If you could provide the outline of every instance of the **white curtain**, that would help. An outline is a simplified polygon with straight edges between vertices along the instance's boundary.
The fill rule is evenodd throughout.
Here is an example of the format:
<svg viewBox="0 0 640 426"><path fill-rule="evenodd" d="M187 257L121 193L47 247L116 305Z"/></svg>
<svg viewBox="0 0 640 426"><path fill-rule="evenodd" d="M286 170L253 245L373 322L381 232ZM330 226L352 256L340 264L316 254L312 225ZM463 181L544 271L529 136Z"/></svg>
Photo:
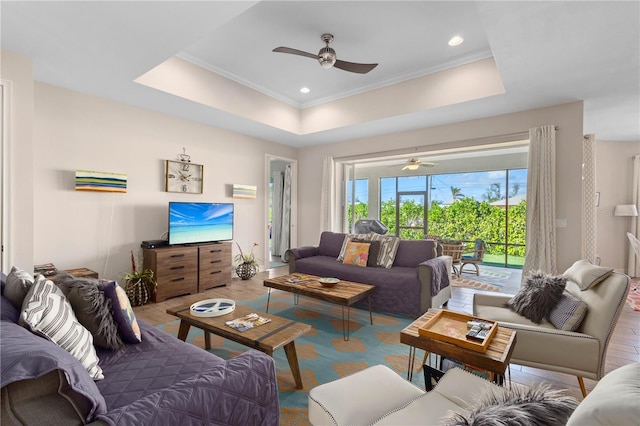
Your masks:
<svg viewBox="0 0 640 426"><path fill-rule="evenodd" d="M279 255L283 257L285 253L290 247L291 206L291 188L292 168L291 164L287 164L285 168L283 185L282 200L282 205L281 232L279 250Z"/></svg>
<svg viewBox="0 0 640 426"><path fill-rule="evenodd" d="M280 247L281 245L282 223L282 211L284 176L282 172L277 172L273 174L272 214L271 235L271 254L274 256L279 256Z"/></svg>
<svg viewBox="0 0 640 426"><path fill-rule="evenodd" d="M528 161L527 194L526 229L527 235L525 263L523 269L523 278L532 272L539 270L552 274L556 274L556 241L555 218L555 157L556 151L555 132L555 126L549 125L530 129L529 134L530 143Z"/></svg>
<svg viewBox="0 0 640 426"><path fill-rule="evenodd" d="M595 184L596 178L595 155L596 143L595 134L584 136L583 147L582 196L582 214L583 218L582 237L582 257L596 264L595 254L596 248L596 232L597 228L596 215L596 199Z"/></svg>
<svg viewBox="0 0 640 426"><path fill-rule="evenodd" d="M336 175L335 170L335 162L333 158L329 156L324 158L323 169L322 184L320 204L320 232L327 231L333 231L336 226L335 219L334 221L336 208L335 199L336 195L335 186Z"/></svg>
<svg viewBox="0 0 640 426"><path fill-rule="evenodd" d="M633 165L632 197L632 204L635 204L637 209L640 211L640 155L636 155L632 157ZM630 246L629 251L629 255L627 269L629 277L640 277L640 262L637 258L633 249ZM640 238L640 216L636 217L630 217L631 221L629 232L637 238Z"/></svg>

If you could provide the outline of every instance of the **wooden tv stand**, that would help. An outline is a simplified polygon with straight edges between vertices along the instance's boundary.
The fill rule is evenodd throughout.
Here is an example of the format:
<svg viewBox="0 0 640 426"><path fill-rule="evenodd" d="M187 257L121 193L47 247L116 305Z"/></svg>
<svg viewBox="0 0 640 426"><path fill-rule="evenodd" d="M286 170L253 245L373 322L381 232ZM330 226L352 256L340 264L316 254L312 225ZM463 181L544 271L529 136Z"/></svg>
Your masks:
<svg viewBox="0 0 640 426"><path fill-rule="evenodd" d="M213 287L223 286L231 282L231 242L223 242L219 243L211 243L162 247L150 249L143 249L143 268L153 270L157 283L157 288L152 297L153 302L160 302L172 297L198 293Z"/></svg>

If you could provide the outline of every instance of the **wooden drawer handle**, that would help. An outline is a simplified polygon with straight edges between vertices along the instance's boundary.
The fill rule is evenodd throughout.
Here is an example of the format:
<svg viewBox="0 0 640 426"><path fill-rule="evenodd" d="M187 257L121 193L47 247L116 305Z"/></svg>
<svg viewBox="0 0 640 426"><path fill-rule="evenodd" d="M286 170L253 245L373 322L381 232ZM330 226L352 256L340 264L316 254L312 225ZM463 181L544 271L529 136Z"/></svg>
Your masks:
<svg viewBox="0 0 640 426"><path fill-rule="evenodd" d="M186 279L184 277L180 277L180 278L173 279L172 282L182 281Z"/></svg>
<svg viewBox="0 0 640 426"><path fill-rule="evenodd" d="M221 260L214 260L209 263L215 264L216 263L220 263L223 261Z"/></svg>
<svg viewBox="0 0 640 426"><path fill-rule="evenodd" d="M210 272L211 275L216 274L218 274L222 272L223 271L220 270L216 271Z"/></svg>
<svg viewBox="0 0 640 426"><path fill-rule="evenodd" d="M218 253L222 252L222 249L214 249L209 251L211 252L209 253Z"/></svg>
<svg viewBox="0 0 640 426"><path fill-rule="evenodd" d="M170 256L173 258L183 257L186 255L183 253L181 254L176 254Z"/></svg>
<svg viewBox="0 0 640 426"><path fill-rule="evenodd" d="M181 266L175 266L170 268L171 270L175 270L182 269L186 266L183 265Z"/></svg>

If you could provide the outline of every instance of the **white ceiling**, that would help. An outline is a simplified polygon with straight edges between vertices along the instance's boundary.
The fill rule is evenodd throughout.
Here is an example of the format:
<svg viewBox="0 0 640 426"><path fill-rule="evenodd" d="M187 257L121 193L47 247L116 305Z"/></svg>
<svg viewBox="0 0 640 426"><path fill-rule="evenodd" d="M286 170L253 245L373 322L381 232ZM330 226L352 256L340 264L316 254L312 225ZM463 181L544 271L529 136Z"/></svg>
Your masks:
<svg viewBox="0 0 640 426"><path fill-rule="evenodd" d="M155 110L294 146L304 146L461 121L575 101L584 100L584 133L595 133L601 140L640 141L640 2L594 1L513 2L363 1L255 1L27 2L1 1L1 48L29 55L34 59L34 79L42 82ZM299 134L139 84L133 81L175 55L300 110L382 87L493 56L506 93L485 98L374 119L329 130ZM319 36L329 31L339 59L380 65L365 76L336 69L324 70L312 59L270 51L278 45L314 53L324 46ZM458 47L449 47L446 42L454 35L462 35L466 41ZM298 92L303 85L312 89L306 96Z"/></svg>

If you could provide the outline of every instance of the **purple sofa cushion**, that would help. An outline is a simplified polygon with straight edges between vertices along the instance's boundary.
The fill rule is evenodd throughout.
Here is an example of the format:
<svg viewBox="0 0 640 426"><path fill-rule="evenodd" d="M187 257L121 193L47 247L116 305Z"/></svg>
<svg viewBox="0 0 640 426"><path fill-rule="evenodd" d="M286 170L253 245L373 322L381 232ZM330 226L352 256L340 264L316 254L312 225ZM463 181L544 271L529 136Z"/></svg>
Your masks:
<svg viewBox="0 0 640 426"><path fill-rule="evenodd" d="M113 409L127 405L188 378L219 363L224 363L223 359L194 345L187 344L139 319L138 321L142 335L142 343L128 344L122 349L118 351L114 351L98 348L97 353L106 379L96 383L105 400L109 411Z"/></svg>
<svg viewBox="0 0 640 426"><path fill-rule="evenodd" d="M0 313L0 317L2 320L6 320L14 323L18 323L20 312L9 300L2 296L1 298Z"/></svg>
<svg viewBox="0 0 640 426"><path fill-rule="evenodd" d="M279 410L278 389L273 358L252 349L228 361L203 366L201 371L194 372L191 376L149 394L129 404L108 412L98 418L119 426L161 425L277 425L279 421ZM205 354L204 350L196 348Z"/></svg>
<svg viewBox="0 0 640 426"><path fill-rule="evenodd" d="M337 233L326 231L322 232L318 249L318 255L323 256L334 257L332 258L337 259L340 253L346 234L342 233Z"/></svg>
<svg viewBox="0 0 640 426"><path fill-rule="evenodd" d="M69 384L74 391L84 396L89 402L91 407L85 420L89 422L93 420L95 416L106 411L106 403L96 385L80 362L69 353L55 344L41 337L35 335L17 324L6 321L0 321L0 334L2 338L0 346L0 357L2 361L2 370L1 387L5 386L16 381L40 377L56 369L63 371Z"/></svg>
<svg viewBox="0 0 640 426"><path fill-rule="evenodd" d="M393 266L408 267L416 268L421 263L436 257L436 242L432 240L401 240L394 261Z"/></svg>
<svg viewBox="0 0 640 426"><path fill-rule="evenodd" d="M372 309L393 313L415 316L420 314L420 293L421 283L418 276L417 268L395 266L391 269L376 267L364 267L337 262L334 257L320 256L316 256L307 258L296 260L296 272L322 276L330 276L349 281L370 284L377 287L371 295ZM368 307L366 299L355 306Z"/></svg>

